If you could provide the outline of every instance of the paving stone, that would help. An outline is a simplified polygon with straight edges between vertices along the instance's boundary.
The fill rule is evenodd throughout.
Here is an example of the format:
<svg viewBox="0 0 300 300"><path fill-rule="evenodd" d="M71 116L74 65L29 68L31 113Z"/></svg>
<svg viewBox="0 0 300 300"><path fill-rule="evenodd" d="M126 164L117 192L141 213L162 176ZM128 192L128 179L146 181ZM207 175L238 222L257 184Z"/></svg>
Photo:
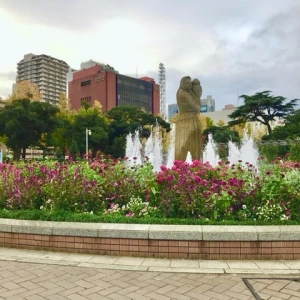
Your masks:
<svg viewBox="0 0 300 300"><path fill-rule="evenodd" d="M104 299L123 300L131 299L142 300L147 300L151 299L160 300L176 299L181 300L197 299L206 300L218 299L223 300L248 300L255 299L241 278L250 276L234 274L217 274L213 273L207 274L194 272L195 269L175 268L175 272L171 272L170 268L164 267L155 271L144 271L96 268L91 266L85 267L27 263L15 261L4 261L0 260L0 299L57 300L67 299L72 300L100 300ZM298 276L287 275L292 280L278 280L279 275L260 275L250 275L258 278L247 279L262 299L273 300L284 299L291 300L300 299L300 282L291 281ZM274 271L279 272L279 269L270 269L270 274ZM201 261L193 261L201 265ZM229 262L222 262L229 266Z"/></svg>
<svg viewBox="0 0 300 300"><path fill-rule="evenodd" d="M296 297L296 299L300 299L300 283L294 281L288 279L277 279L276 277L272 279L249 279L248 281L251 285L254 290L261 299L275 300L281 299L279 300L286 299L292 299L292 297ZM291 289L286 288L291 286Z"/></svg>

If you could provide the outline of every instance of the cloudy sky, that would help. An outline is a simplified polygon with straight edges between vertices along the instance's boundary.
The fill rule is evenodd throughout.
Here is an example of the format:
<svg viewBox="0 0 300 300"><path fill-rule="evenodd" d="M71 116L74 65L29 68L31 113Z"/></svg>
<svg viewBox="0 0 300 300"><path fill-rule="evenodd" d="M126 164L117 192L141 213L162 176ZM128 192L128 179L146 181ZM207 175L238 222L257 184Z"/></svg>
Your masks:
<svg viewBox="0 0 300 300"><path fill-rule="evenodd" d="M237 95L253 93L270 89L274 94L283 96L289 99L300 98L300 0L120 0L0 0L0 25L1 31L0 64L0 96L5 97L9 94L16 75L16 63L21 60L26 53L47 54L66 61L72 68L79 68L81 62L92 59L112 65L121 73L133 76L150 76L158 80L158 63L163 62L166 68L167 100L168 104L176 102L175 94L182 76L188 75L200 79L203 89L203 98L211 94L215 98L217 109L223 108L225 104L237 104Z"/></svg>

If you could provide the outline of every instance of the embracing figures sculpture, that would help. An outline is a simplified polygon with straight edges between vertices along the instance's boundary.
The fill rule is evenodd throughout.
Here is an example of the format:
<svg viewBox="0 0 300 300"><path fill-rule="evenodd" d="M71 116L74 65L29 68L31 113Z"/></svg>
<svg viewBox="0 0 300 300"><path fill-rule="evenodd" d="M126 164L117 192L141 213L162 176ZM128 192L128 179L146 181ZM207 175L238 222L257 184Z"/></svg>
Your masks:
<svg viewBox="0 0 300 300"><path fill-rule="evenodd" d="M202 92L202 88L199 80L197 79L191 80L191 77L187 76L181 79L179 88L176 95L179 112L175 122L176 126L175 143L175 160L180 160L185 161L187 157L189 151L193 160L197 159L198 160L202 159L203 146L202 143L202 132L200 118L201 98Z"/></svg>

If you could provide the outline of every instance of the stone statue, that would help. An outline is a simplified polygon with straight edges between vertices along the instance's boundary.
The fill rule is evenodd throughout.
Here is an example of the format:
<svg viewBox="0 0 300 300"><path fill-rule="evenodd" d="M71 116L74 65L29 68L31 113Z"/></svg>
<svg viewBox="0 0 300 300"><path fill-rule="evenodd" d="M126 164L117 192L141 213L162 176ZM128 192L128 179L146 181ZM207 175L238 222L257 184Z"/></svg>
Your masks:
<svg viewBox="0 0 300 300"><path fill-rule="evenodd" d="M176 118L175 122L176 126L175 143L175 160L185 161L187 157L188 152L190 152L193 160L197 159L198 160L202 159L203 150L202 139L202 134L200 118L200 114L202 89L200 82L198 79L191 80L191 77L187 76L182 78L180 82L180 86L177 92L177 102L179 110L179 113Z"/></svg>

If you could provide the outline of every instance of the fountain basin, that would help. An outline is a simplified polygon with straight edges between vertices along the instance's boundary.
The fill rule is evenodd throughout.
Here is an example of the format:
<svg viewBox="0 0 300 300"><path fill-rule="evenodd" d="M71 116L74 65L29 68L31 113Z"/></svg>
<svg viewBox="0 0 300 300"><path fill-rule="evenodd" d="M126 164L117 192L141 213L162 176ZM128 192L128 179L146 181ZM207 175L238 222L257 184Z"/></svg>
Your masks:
<svg viewBox="0 0 300 300"><path fill-rule="evenodd" d="M300 226L296 225L288 226L226 226L192 225L154 225L132 224L88 223L54 222L0 219L0 246L5 247L52 251L106 255L164 258L207 259L214 260L218 259L251 260L255 259L270 260L280 260L285 259L292 260L300 259Z"/></svg>

